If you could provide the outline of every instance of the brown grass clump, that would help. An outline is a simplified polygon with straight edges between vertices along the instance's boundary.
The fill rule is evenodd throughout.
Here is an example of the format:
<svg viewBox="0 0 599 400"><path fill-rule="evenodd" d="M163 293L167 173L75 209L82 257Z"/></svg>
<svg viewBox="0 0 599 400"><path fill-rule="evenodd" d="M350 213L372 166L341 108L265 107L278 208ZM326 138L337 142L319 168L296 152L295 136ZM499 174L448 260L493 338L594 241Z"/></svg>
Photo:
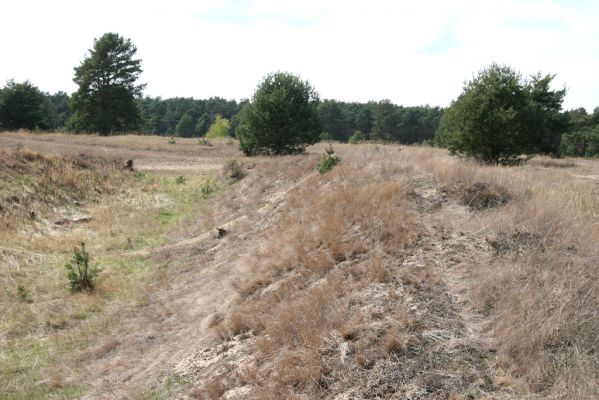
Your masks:
<svg viewBox="0 0 599 400"><path fill-rule="evenodd" d="M387 332L382 342L382 351L388 355L394 353L405 353L408 347L408 344L410 340L410 336L402 332L397 329L392 329Z"/></svg>
<svg viewBox="0 0 599 400"><path fill-rule="evenodd" d="M510 196L506 189L500 186L487 184L482 182L476 182L461 188L460 199L463 204L474 210L481 210L501 206L509 202Z"/></svg>

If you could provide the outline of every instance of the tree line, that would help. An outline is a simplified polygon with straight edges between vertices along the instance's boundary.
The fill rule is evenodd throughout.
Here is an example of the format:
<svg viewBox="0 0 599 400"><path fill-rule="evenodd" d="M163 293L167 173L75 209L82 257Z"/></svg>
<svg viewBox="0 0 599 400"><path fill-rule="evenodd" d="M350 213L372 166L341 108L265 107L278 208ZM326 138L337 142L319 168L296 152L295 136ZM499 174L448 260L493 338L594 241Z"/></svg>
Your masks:
<svg viewBox="0 0 599 400"><path fill-rule="evenodd" d="M9 80L0 91L0 129L7 130L21 129L51 131L92 132L106 135L130 132L146 134L191 137L203 137L215 122L226 120L230 136L236 136L240 111L250 101L246 99L239 101L213 97L208 99L143 97L144 84L137 83L142 72L141 61L136 58L137 49L130 40L115 33L107 33L95 41L87 57L75 68L73 81L77 84L78 90L69 96L64 91L52 94L42 92L29 81L18 83ZM433 139L442 113L442 108L429 106L407 107L395 105L388 100L364 103L350 103L327 99L316 103L316 108L321 136L333 140L346 141L356 133L365 139L418 143Z"/></svg>
<svg viewBox="0 0 599 400"><path fill-rule="evenodd" d="M279 153L299 151L307 144L319 139L355 142L370 140L408 144L427 143L447 147L453 152L471 156L485 162L508 163L523 155L542 153L552 155L599 156L599 107L590 114L584 109L562 111L565 90L550 90L553 75L524 78L510 67L493 64L465 85L462 94L446 109L428 106L406 107L394 104L388 100L364 103L339 101L332 99L321 100L309 83L287 73L271 73L260 83L252 99L231 100L215 97L207 99L143 97L145 85L138 82L142 71L140 59L136 58L137 49L131 41L115 33L108 33L94 41L89 53L74 70L74 81L79 89L69 96L64 92L50 94L41 91L29 81L19 83L9 80L0 91L0 129L87 132L105 135L131 132L146 134L191 137L226 135L239 137L245 152L252 153L256 151ZM264 146L261 137L273 141L273 147Z"/></svg>
<svg viewBox="0 0 599 400"><path fill-rule="evenodd" d="M337 101L332 99L326 99L319 102L316 109L321 123L322 137L337 141L346 141L357 132L365 139L401 142L405 144L420 143L433 140L443 111L441 107L422 106L408 107L396 105L387 100L366 103ZM153 135L189 137L203 137L219 115L230 122L229 136L234 136L238 123L238 115L245 104L249 103L246 99L239 101L215 97L207 99L179 98L141 97L134 100L134 109L126 121L130 122L113 128L110 133L134 132ZM103 128L94 121L85 120L80 114L73 115L73 97L61 91L54 94L42 92L30 82L16 83L10 80L0 91L0 129L5 130L16 130L20 129L50 131L93 132L100 132Z"/></svg>

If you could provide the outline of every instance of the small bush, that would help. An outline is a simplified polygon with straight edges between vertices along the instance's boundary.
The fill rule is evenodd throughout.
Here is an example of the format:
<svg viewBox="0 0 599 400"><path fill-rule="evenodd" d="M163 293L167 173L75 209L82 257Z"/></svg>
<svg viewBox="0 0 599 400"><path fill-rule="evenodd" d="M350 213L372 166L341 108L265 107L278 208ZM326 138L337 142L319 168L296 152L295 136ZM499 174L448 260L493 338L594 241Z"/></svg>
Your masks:
<svg viewBox="0 0 599 400"><path fill-rule="evenodd" d="M216 189L216 185L212 179L210 178L209 178L204 181L203 182L200 187L200 190L202 197L206 198L212 194Z"/></svg>
<svg viewBox="0 0 599 400"><path fill-rule="evenodd" d="M227 161L223 168L223 172L225 176L226 176L230 179L235 182L241 180L245 176L245 172L243 170L243 165L236 160L232 159Z"/></svg>
<svg viewBox="0 0 599 400"><path fill-rule="evenodd" d="M33 300L30 292L22 284L18 284L17 287L17 296L20 301L26 303L33 303Z"/></svg>
<svg viewBox="0 0 599 400"><path fill-rule="evenodd" d="M94 280L99 271L96 267L90 266L90 258L89 254L85 249L85 245L83 241L80 248L74 247L73 254L71 261L65 265L69 282L71 292L79 292L84 290L89 291L93 291L95 284Z"/></svg>
<svg viewBox="0 0 599 400"><path fill-rule="evenodd" d="M361 131L356 131L354 134L349 137L348 142L348 143L353 144L357 144L364 141L364 136Z"/></svg>
<svg viewBox="0 0 599 400"><path fill-rule="evenodd" d="M320 160L316 166L317 171L322 175L330 170L341 161L341 158L335 154L333 147L330 145L325 149L325 153Z"/></svg>
<svg viewBox="0 0 599 400"><path fill-rule="evenodd" d="M213 122L205 136L209 139L219 138L223 138L228 136L230 128L230 123L228 119L224 118L219 114L217 114Z"/></svg>
<svg viewBox="0 0 599 400"><path fill-rule="evenodd" d="M169 142L168 140L168 144L176 144L176 139L175 141L174 137L170 137Z"/></svg>
<svg viewBox="0 0 599 400"><path fill-rule="evenodd" d="M175 183L178 184L184 184L186 182L186 178L182 175L180 175L175 178Z"/></svg>
<svg viewBox="0 0 599 400"><path fill-rule="evenodd" d="M328 142L332 141L332 137L330 133L328 132L322 132L319 137L320 141L323 142Z"/></svg>

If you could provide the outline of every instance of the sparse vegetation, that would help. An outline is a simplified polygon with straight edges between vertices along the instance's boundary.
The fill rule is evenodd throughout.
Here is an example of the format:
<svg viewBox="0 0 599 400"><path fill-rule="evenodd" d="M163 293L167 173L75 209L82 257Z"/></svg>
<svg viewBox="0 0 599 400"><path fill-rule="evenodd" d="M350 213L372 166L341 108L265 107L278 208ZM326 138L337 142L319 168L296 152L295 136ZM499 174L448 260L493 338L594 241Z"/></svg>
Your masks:
<svg viewBox="0 0 599 400"><path fill-rule="evenodd" d="M130 386L112 385L120 396L195 396L328 398L342 394L352 397L400 398L416 392L439 398L496 398L551 397L571 399L594 398L599 366L591 354L597 346L597 289L596 218L599 208L592 183L599 174L596 160L537 158L518 168L481 165L456 158L437 148L336 144L333 152L318 143L303 156L259 157L243 164L248 173L238 185L215 185L217 173L232 180L226 160L236 160L241 153L219 141L211 149L195 146L197 139L181 139L169 146L163 138L110 138L7 134L6 140L26 140L46 146L111 143L115 153L126 143L132 148L149 147L154 154L164 155L164 170L156 172L161 163L136 158L136 173L124 171L123 163L84 157L51 156L22 149L3 155L2 177L28 197L52 189L51 208L29 200L21 213L7 207L9 196L0 196L13 224L2 231L0 279L8 295L0 300L2 349L0 383L12 397L35 398L103 396L107 382L117 382L125 371L132 377ZM56 273L71 255L67 252L83 238L103 270L95 284L94 295L68 294ZM75 211L86 210L93 218L82 225L54 226L55 214L76 198ZM343 155L343 161L320 177L313 173L320 152ZM220 154L212 169L190 170L188 162L199 150L205 158ZM148 358L165 360L177 368L167 371L141 361ZM182 342L181 337L194 335L202 340ZM74 372L85 367L85 377ZM178 154L185 161L173 163Z"/></svg>
<svg viewBox="0 0 599 400"><path fill-rule="evenodd" d="M19 283L17 286L17 290L16 291L18 299L22 302L28 303L32 303L33 301L30 291L26 289L23 285Z"/></svg>
<svg viewBox="0 0 599 400"><path fill-rule="evenodd" d="M215 192L216 188L217 188L216 184L212 178L207 178L201 183L200 188L200 192L202 196L202 197L206 198Z"/></svg>
<svg viewBox="0 0 599 400"><path fill-rule="evenodd" d="M80 248L76 247L73 250L73 255L71 261L64 265L67 272L67 276L71 292L92 291L94 290L96 284L95 279L99 271L97 267L90 265L90 257L85 248L85 245L82 241Z"/></svg>
<svg viewBox="0 0 599 400"><path fill-rule="evenodd" d="M318 162L316 166L316 170L322 175L330 170L341 161L341 158L335 154L335 151L330 143L329 146L325 148L325 153Z"/></svg>

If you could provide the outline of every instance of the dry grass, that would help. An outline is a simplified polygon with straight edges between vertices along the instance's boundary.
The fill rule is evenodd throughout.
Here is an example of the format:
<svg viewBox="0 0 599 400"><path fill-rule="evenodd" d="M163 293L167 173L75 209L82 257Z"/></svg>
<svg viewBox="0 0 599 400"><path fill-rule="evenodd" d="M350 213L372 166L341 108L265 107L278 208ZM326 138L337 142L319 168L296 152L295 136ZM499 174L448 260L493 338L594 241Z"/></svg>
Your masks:
<svg viewBox="0 0 599 400"><path fill-rule="evenodd" d="M414 218L407 201L408 186L406 180L392 174L398 170L393 166L358 158L355 162L345 161L323 177L312 175L288 194L282 218L277 224L276 240L272 240L263 248L248 256L252 261L251 279L234 284L239 296L238 304L221 325L220 330L233 335L247 328L251 330L255 344L255 364L261 373L252 379L253 395L258 396L265 387L273 393L283 393L287 396L303 393L321 394L332 367L327 348L330 344L332 332L346 340L355 340L363 336L366 340L378 334L359 332L373 330L365 323L360 323L353 311L352 298L372 284L389 283L394 281L394 269L389 260L400 255L414 240L417 233ZM382 168L388 169L385 174L379 174ZM371 348L377 344L368 342L367 347Z"/></svg>
<svg viewBox="0 0 599 400"><path fill-rule="evenodd" d="M4 156L4 170L35 177L36 187L54 187L56 193L82 193L77 210L88 209L94 219L85 226L75 226L50 234L30 220L26 212L18 214L2 245L2 282L5 294L0 305L6 317L0 326L2 381L14 393L26 393L31 397L77 397L83 392L73 384L83 379L75 373L86 361L72 362L72 345L81 357L107 358L106 372L119 363L130 365L131 352L122 348L135 341L110 332L125 304L149 307L137 321L154 335L164 334L178 316L192 320L194 315L178 309L209 287L192 284L199 275L216 287L231 279L235 295L207 308L203 325L221 338L211 345L224 351L207 353L217 364L199 363L197 398L466 398L508 398L537 397L579 399L599 397L599 336L599 247L599 164L593 161L536 159L524 166L507 168L480 166L454 158L439 149L365 145L335 146L343 161L323 177L313 171L323 145L313 146L306 155L244 161L245 176L208 208L196 194L204 176L187 175L182 183L167 175L142 174L126 182L129 190L120 190L116 179L101 180L102 194L96 194L84 177L99 168L93 158L56 158L24 151ZM64 277L60 268L69 250L82 236L96 244L90 246L104 267L97 294L70 296L63 291ZM186 238L240 217L247 218L216 243L220 246L194 249L184 254L169 253L152 260L122 258L119 252ZM77 143L147 148L177 157L177 147L187 143L166 144L167 138L106 138L74 137ZM179 282L191 281L182 303L173 302L168 269L178 264ZM225 143L215 145L214 157L236 157L235 152ZM48 135L41 142L57 148L66 142L60 135ZM85 339L99 334L107 336L93 349ZM195 149L180 149L182 158L194 155ZM34 269L44 279L32 279ZM40 382L35 391L28 382ZM42 339L53 338L49 348ZM165 268L152 268L159 261Z"/></svg>
<svg viewBox="0 0 599 400"><path fill-rule="evenodd" d="M13 231L24 224L29 225L54 217L58 207L68 207L75 203L90 201L99 198L99 194L107 194L114 193L120 185L132 180L132 176L121 170L119 161L103 159L92 159L82 156L75 158L49 155L22 148L17 148L10 152L0 152L0 234Z"/></svg>
<svg viewBox="0 0 599 400"><path fill-rule="evenodd" d="M540 159L522 167L502 168L470 165L445 155L441 151L423 150L413 156L446 187L459 182L483 182L487 185L504 188L512 194L512 198L504 208L483 214L469 221L470 228L485 237L497 251L491 262L470 266L476 277L473 285L475 300L480 308L495 320L494 336L499 350L498 365L505 376L512 376L514 381L524 381L530 391L539 392L551 397L572 399L593 398L599 396L599 361L594 354L599 345L597 333L599 329L599 246L599 224L599 200L597 184L591 178L599 172L596 164L581 161Z"/></svg>
<svg viewBox="0 0 599 400"><path fill-rule="evenodd" d="M199 190L204 175L190 176L181 184L174 178L147 173L134 173L124 170L121 160L71 152L66 155L42 153L18 147L12 150L0 152L0 258L0 312L3 316L0 323L0 386L8 398L70 398L80 396L89 378L80 374L80 366L89 360L107 357L119 347L119 341L111 337L111 328L120 323L131 309L147 303L149 297L166 284L165 268L155 268L153 260L122 255L127 251L160 244L172 239L174 232L184 229L209 200L203 199ZM72 295L68 293L64 264L71 254L72 248L84 240L94 261L101 269L95 294ZM80 214L91 215L91 222L61 226L53 224L58 218ZM32 138L40 149L46 140L62 136L52 135ZM68 144L55 143L57 151L62 144L69 150Z"/></svg>

